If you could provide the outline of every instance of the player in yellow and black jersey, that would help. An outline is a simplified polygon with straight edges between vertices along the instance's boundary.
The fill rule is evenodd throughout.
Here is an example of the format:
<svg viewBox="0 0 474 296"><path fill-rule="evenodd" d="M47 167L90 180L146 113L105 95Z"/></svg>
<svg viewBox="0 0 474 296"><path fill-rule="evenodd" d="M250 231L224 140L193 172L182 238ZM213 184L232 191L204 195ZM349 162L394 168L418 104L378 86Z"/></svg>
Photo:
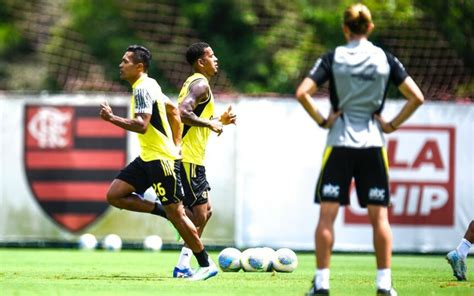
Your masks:
<svg viewBox="0 0 474 296"><path fill-rule="evenodd" d="M209 135L214 132L220 135L223 129L223 125L235 124L236 118L231 106L217 118L214 118L214 98L208 81L218 72L218 60L208 43L200 42L190 46L186 53L186 59L193 68L194 72L184 83L179 94L178 100L181 119L183 123L181 177L185 194L184 203L187 214L196 226L200 236L211 215L211 205L209 199L210 187L205 174L205 153ZM186 277L192 274L190 267L190 249L186 243L181 252L180 257L173 273L173 277Z"/></svg>
<svg viewBox="0 0 474 296"><path fill-rule="evenodd" d="M118 208L139 212L145 212L165 216L171 221L195 256L201 268L193 276L192 280L203 280L216 275L218 271L216 266L209 257L200 239L200 233L185 212L183 204L183 190L180 177L180 162L179 147L181 140L181 125L178 108L163 94L157 81L147 76L147 72L151 59L151 52L143 46L133 45L128 47L119 66L121 79L126 80L132 86L133 92L131 100L131 118L123 118L114 114L112 108L106 103L101 105L100 115L102 119L129 131L137 133L141 150L140 155L119 173L110 186L107 195L107 199L110 204ZM153 187L162 204L156 203L146 200L141 197L149 187Z"/></svg>

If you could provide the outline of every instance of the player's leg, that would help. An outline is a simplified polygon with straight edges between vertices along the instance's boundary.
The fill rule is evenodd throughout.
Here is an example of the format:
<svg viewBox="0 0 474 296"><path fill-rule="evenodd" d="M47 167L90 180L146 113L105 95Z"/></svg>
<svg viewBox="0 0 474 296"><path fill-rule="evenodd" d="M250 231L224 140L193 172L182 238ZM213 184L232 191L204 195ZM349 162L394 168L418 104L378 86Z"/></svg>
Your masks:
<svg viewBox="0 0 474 296"><path fill-rule="evenodd" d="M318 290L329 290L329 277L330 259L335 238L333 225L339 209L339 203L331 202L321 202L319 221L315 232L316 260L317 268L315 278L315 285Z"/></svg>
<svg viewBox="0 0 474 296"><path fill-rule="evenodd" d="M189 247L194 253L202 251L205 248L199 238L199 235L196 228L190 219L186 215L182 203L175 204L168 204L163 206L169 219L180 234L183 239Z"/></svg>
<svg viewBox="0 0 474 296"><path fill-rule="evenodd" d="M210 204L206 203L192 208L185 207L186 214L197 228L198 234L201 237L204 228L208 221L212 211L210 208ZM179 256L176 264L173 271L173 277L184 278L190 277L193 275L193 271L191 267L191 263L192 251L186 243L184 243Z"/></svg>
<svg viewBox="0 0 474 296"><path fill-rule="evenodd" d="M474 220L472 221L471 221L469 225L467 230L466 231L464 238L465 239L472 244L473 242L474 244Z"/></svg>
<svg viewBox="0 0 474 296"><path fill-rule="evenodd" d="M466 258L474 241L474 221L471 221L469 225L463 238L457 247L457 248L449 252L446 256L446 258L451 266L454 275L457 279L461 281L463 280L467 280L466 274L467 272Z"/></svg>
<svg viewBox="0 0 474 296"><path fill-rule="evenodd" d="M316 263L318 269L329 269L330 265L330 257L332 252L332 248L334 243L334 229L333 225L339 209L339 203L329 202L321 202L320 207L320 212L318 224L315 233L316 257Z"/></svg>
<svg viewBox="0 0 474 296"><path fill-rule="evenodd" d="M373 229L373 241L375 252L377 269L376 276L377 295L397 295L396 291L392 287L391 267L392 245L392 235L388 217L388 206L390 199L388 177L388 163L385 149L381 147L376 148L371 148L359 149L355 151L357 162L355 166L354 175L357 193L360 205L368 208L369 219Z"/></svg>
<svg viewBox="0 0 474 296"><path fill-rule="evenodd" d="M135 189L132 185L122 180L118 179L114 179L109 188L107 194L107 200L111 205L116 207L120 209L124 209L132 211L141 212L151 212L154 207L154 203L144 199L140 196L134 193Z"/></svg>
<svg viewBox="0 0 474 296"><path fill-rule="evenodd" d="M190 279L192 280L205 280L217 274L218 272L217 267L208 255L199 237L197 229L192 222L186 215L182 203L177 204L170 204L164 206L169 220L171 221L187 245L192 251L200 266Z"/></svg>
<svg viewBox="0 0 474 296"><path fill-rule="evenodd" d="M109 188L107 194L107 200L111 205L121 209L124 209L132 211L156 214L155 210L160 203L144 199L141 195L135 192L143 193L150 185L147 178L145 168L147 164L138 157L120 172L116 179L114 179Z"/></svg>
<svg viewBox="0 0 474 296"><path fill-rule="evenodd" d="M343 148L334 148L328 147L325 152L323 158L323 163L315 194L315 202L320 204L320 211L318 224L315 231L314 240L315 238L316 271L312 288L305 295L319 295L329 293L330 259L334 242L334 229L333 225L341 203L346 205L349 201L348 196L350 181L352 177L350 168L351 164L351 159L346 159L347 151Z"/></svg>
<svg viewBox="0 0 474 296"><path fill-rule="evenodd" d="M186 214L184 206L182 202L184 198L179 170L179 161L175 161L173 166L170 161L161 161L161 166L167 166L161 170L162 178L160 176L158 168L155 168L154 179L153 184L159 184L155 190L166 212L167 217L176 229L196 258L200 267L191 279L195 280L203 280L216 275L218 271L216 266L209 257L200 239L198 231L193 223Z"/></svg>
<svg viewBox="0 0 474 296"><path fill-rule="evenodd" d="M180 168L180 174L183 186L185 196L183 202L185 206L186 215L188 216L196 227L200 237L212 213L211 206L209 199L209 193L210 187L207 181L204 167L189 163L182 162ZM193 275L193 273L190 260L191 250L187 244L185 243L181 250L177 263L173 271L173 277L189 277Z"/></svg>
<svg viewBox="0 0 474 296"><path fill-rule="evenodd" d="M373 228L373 242L375 251L377 271L376 283L379 295L393 295L391 271L392 241L392 234L388 218L388 210L386 206L372 205L368 205L369 220Z"/></svg>
<svg viewBox="0 0 474 296"><path fill-rule="evenodd" d="M186 213L198 230L199 235L201 236L207 223L212 215L212 209L211 204L209 199L206 203L197 205L192 207L193 208L186 209Z"/></svg>
<svg viewBox="0 0 474 296"><path fill-rule="evenodd" d="M373 242L375 251L376 259L376 264L378 269L383 269L390 268L391 260L392 239L392 235L391 230L388 219L388 212L387 207L381 206L372 205L368 205L368 210L370 222L373 228Z"/></svg>

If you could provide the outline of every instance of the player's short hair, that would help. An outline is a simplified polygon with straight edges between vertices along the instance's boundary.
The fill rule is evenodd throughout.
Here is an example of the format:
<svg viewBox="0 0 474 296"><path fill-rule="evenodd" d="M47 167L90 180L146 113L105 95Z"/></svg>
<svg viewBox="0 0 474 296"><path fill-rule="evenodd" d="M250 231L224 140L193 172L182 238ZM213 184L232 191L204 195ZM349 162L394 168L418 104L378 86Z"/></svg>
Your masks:
<svg viewBox="0 0 474 296"><path fill-rule="evenodd" d="M199 43L195 43L188 47L187 51L186 52L186 59L188 63L192 66L196 61L204 55L204 49L210 47L210 45L204 42L197 42Z"/></svg>
<svg viewBox="0 0 474 296"><path fill-rule="evenodd" d="M359 4L354 4L350 6L345 10L343 18L344 25L346 25L353 34L364 35L368 33L369 26L372 22L371 12L364 4L358 3Z"/></svg>
<svg viewBox="0 0 474 296"><path fill-rule="evenodd" d="M132 58L133 64L142 63L144 66L145 73L148 69L152 58L151 52L145 47L140 45L129 45L127 49L128 52L132 52L134 53Z"/></svg>

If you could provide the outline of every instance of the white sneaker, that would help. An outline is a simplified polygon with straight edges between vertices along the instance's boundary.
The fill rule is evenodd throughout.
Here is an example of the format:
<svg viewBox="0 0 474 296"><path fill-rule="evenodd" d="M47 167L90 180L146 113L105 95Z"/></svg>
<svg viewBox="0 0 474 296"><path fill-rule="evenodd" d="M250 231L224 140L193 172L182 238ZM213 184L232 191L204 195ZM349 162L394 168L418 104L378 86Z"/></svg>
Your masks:
<svg viewBox="0 0 474 296"><path fill-rule="evenodd" d="M212 277L217 275L218 271L218 269L214 262L209 257L209 266L207 267L200 267L195 271L193 276L189 278L189 280L194 281L206 280Z"/></svg>

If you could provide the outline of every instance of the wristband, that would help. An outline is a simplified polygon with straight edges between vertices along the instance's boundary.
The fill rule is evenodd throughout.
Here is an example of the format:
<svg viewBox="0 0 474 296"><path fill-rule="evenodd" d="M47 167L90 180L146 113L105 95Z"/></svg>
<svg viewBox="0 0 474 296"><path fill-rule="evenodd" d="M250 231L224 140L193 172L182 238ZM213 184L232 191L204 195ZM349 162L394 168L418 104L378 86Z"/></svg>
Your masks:
<svg viewBox="0 0 474 296"><path fill-rule="evenodd" d="M327 123L327 119L325 119L320 123L317 124L321 127L324 127Z"/></svg>

